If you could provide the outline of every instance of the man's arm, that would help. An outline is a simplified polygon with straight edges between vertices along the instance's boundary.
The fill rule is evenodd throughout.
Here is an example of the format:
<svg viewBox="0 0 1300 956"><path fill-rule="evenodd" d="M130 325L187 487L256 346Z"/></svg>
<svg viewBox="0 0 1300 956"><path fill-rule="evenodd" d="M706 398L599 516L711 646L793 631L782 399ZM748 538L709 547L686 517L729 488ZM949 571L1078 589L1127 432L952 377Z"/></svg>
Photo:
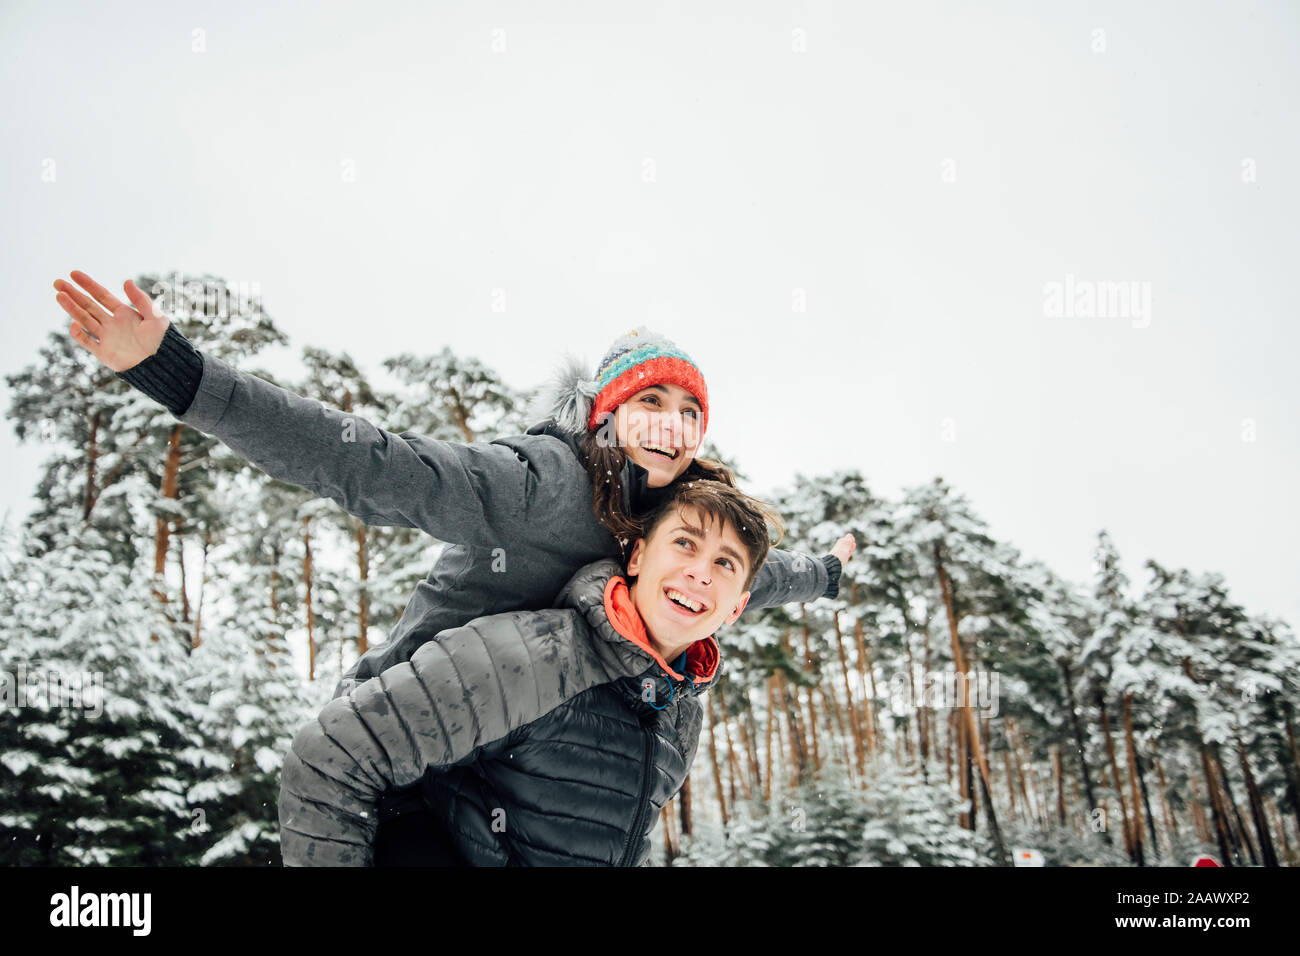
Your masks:
<svg viewBox="0 0 1300 956"><path fill-rule="evenodd" d="M486 749L589 688L616 678L587 640L578 639L576 629L585 625L574 611L549 610L530 614L494 615L446 631L417 650L409 662L398 663L344 697L333 700L295 736L283 768L279 805L282 857L286 865L371 866L379 800L387 791L415 784L429 768L443 769L475 760Z"/></svg>
<svg viewBox="0 0 1300 956"><path fill-rule="evenodd" d="M771 548L750 589L751 596L742 614L756 608L774 607L789 603L809 602L822 597L835 598L838 593L838 583L842 568L840 560L831 553L818 559L800 553Z"/></svg>
<svg viewBox="0 0 1300 956"><path fill-rule="evenodd" d="M396 435L364 419L288 391L198 350L171 325L157 353L117 375L168 408L179 420L217 438L268 475L333 500L368 525L414 527L445 541L489 547L500 545L506 528L515 527L537 477L526 461L507 445L492 442L456 443L437 440L407 431Z"/></svg>

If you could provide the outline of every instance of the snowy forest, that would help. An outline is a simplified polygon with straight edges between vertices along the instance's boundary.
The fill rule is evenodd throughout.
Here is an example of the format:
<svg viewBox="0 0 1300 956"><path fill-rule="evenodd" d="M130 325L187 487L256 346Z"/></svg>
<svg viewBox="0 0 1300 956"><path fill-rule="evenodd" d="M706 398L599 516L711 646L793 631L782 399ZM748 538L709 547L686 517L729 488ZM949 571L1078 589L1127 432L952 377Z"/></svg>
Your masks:
<svg viewBox="0 0 1300 956"><path fill-rule="evenodd" d="M1045 865L1185 866L1205 854L1228 866L1293 866L1300 861L1300 644L1285 621L1251 613L1233 601L1221 574L1125 559L1099 528L1091 580L1071 582L990 535L974 504L939 477L886 499L857 471L797 476L783 489L752 488L726 451L706 444L700 454L732 465L746 490L772 503L787 522L782 548L821 555L846 531L859 542L834 599L757 612L718 632L725 676L710 693L695 766L656 826L653 866L1009 866L1032 857ZM280 767L294 733L330 699L340 675L394 624L443 545L412 529L368 527L330 500L272 479L126 384L58 329L21 372L10 376L9 421L20 439L48 448L31 515L4 526L0 554L0 862L9 865L279 866L277 811ZM467 443L523 432L528 395L507 385L479 358L442 351L391 356L382 366L395 386L381 387L346 355L304 346L296 380L278 380L257 366L262 350L292 344L258 302L239 302L223 281L210 275L172 291L171 319L198 348L253 374L389 429ZM140 275L143 290L167 284L163 275Z"/></svg>

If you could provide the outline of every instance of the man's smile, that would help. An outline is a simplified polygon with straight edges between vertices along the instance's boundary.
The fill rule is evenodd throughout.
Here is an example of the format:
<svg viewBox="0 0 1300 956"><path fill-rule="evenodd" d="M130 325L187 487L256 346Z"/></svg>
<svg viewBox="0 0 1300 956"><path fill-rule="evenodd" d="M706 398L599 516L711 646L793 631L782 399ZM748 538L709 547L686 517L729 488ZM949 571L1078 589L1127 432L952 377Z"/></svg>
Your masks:
<svg viewBox="0 0 1300 956"><path fill-rule="evenodd" d="M711 606L706 602L692 598L675 588L665 587L663 591L664 599L674 612L687 617L694 617L708 612Z"/></svg>

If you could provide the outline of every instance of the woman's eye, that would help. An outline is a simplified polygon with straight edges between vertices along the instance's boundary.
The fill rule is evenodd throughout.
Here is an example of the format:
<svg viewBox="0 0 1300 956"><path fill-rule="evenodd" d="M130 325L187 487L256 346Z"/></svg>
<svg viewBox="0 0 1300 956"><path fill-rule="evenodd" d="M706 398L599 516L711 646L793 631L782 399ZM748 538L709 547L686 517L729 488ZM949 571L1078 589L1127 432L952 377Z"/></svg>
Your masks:
<svg viewBox="0 0 1300 956"><path fill-rule="evenodd" d="M719 560L725 563L728 570L735 570L734 563L728 558L723 558Z"/></svg>
<svg viewBox="0 0 1300 956"><path fill-rule="evenodd" d="M687 415L694 419L700 419L700 414L697 410L693 409L687 409L685 413Z"/></svg>
<svg viewBox="0 0 1300 956"><path fill-rule="evenodd" d="M679 544L683 544L683 543L688 545L693 543L688 538L680 537L674 542Z"/></svg>
<svg viewBox="0 0 1300 956"><path fill-rule="evenodd" d="M642 398L643 402L658 404L658 400L657 396L651 395L647 395Z"/></svg>

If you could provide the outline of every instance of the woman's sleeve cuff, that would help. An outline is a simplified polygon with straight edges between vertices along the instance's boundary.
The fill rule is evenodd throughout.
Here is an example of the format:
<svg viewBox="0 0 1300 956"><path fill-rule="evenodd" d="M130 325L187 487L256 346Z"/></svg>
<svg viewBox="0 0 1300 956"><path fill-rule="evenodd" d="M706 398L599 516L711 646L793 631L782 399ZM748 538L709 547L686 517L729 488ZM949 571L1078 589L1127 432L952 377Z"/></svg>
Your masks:
<svg viewBox="0 0 1300 956"><path fill-rule="evenodd" d="M828 598L836 598L838 594L839 581L842 570L842 565L839 559L833 554L826 554L821 559L828 572L828 587L821 597Z"/></svg>
<svg viewBox="0 0 1300 956"><path fill-rule="evenodd" d="M131 368L116 373L117 376L164 406L174 415L184 414L191 404L197 392L203 369L203 357L173 324L169 325L157 352Z"/></svg>

